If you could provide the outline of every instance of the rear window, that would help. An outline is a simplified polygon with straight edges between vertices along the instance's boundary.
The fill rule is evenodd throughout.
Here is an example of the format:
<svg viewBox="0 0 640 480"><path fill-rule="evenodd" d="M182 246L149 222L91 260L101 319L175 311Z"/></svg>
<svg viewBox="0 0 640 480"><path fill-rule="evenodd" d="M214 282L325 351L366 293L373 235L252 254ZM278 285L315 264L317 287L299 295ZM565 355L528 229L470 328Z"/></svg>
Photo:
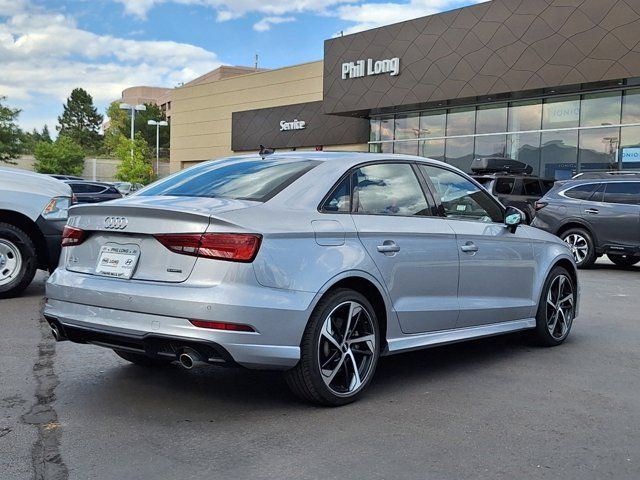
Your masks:
<svg viewBox="0 0 640 480"><path fill-rule="evenodd" d="M319 162L310 160L288 161L263 159L257 160L239 160L237 158L205 163L176 174L150 187L138 194L142 196L180 196L241 199L245 200L266 201L285 188L298 178L316 166Z"/></svg>

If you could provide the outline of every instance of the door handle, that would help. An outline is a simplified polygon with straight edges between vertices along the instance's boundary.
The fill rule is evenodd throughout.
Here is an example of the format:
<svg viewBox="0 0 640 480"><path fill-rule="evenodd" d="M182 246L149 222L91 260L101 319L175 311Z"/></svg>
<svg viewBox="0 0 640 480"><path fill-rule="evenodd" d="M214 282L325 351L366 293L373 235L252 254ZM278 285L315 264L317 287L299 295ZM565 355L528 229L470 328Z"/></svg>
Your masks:
<svg viewBox="0 0 640 480"><path fill-rule="evenodd" d="M460 248L463 252L470 253L475 253L479 250L477 245L470 241L469 241L460 247Z"/></svg>
<svg viewBox="0 0 640 480"><path fill-rule="evenodd" d="M598 214L599 212L599 210L594 208L587 208L589 209L585 209L585 213L592 214Z"/></svg>
<svg viewBox="0 0 640 480"><path fill-rule="evenodd" d="M378 245L377 248L378 252L385 253L395 253L400 251L400 246L395 243L394 241L390 240L385 240L382 245Z"/></svg>

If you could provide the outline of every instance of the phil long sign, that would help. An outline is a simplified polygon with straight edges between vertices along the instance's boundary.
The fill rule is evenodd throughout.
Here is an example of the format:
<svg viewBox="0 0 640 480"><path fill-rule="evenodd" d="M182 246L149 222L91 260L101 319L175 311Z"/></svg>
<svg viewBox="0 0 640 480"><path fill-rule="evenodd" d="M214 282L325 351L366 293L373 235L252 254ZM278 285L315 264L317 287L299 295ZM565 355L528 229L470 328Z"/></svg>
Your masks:
<svg viewBox="0 0 640 480"><path fill-rule="evenodd" d="M341 71L343 80L383 74L388 74L391 76L397 76L400 72L400 57L394 57L394 58L379 60L370 59L351 62L342 63Z"/></svg>

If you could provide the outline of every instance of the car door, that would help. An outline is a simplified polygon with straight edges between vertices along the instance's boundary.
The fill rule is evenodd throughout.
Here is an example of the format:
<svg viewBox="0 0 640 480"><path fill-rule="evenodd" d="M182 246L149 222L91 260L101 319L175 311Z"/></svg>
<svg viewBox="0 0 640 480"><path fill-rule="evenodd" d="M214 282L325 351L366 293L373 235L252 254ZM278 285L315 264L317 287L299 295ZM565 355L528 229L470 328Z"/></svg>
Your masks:
<svg viewBox="0 0 640 480"><path fill-rule="evenodd" d="M597 189L591 199L581 203L581 215L591 226L597 238L599 246L614 247L628 246L632 247L640 245L640 182L606 182Z"/></svg>
<svg viewBox="0 0 640 480"><path fill-rule="evenodd" d="M353 194L352 215L360 240L373 260L387 288L402 329L406 333L417 333L454 328L458 317L458 304L457 295L459 262L454 232L445 220L434 215L433 205L420 182L416 169L411 163L393 162L383 162L357 167L352 174Z"/></svg>
<svg viewBox="0 0 640 480"><path fill-rule="evenodd" d="M519 226L513 234L503 223L504 209L490 196L470 180L457 172L441 167L421 165L420 169L432 185L440 211L455 232L460 262L458 297L461 310L457 326L461 328L528 318L534 315L533 287L536 270L532 244L525 226Z"/></svg>

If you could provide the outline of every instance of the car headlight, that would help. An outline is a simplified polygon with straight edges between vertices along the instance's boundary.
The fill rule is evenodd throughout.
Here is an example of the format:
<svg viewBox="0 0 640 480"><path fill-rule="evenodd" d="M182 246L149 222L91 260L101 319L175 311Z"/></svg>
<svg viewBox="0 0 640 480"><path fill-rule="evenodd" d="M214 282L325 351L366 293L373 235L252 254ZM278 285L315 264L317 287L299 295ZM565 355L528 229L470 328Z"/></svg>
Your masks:
<svg viewBox="0 0 640 480"><path fill-rule="evenodd" d="M68 212L71 202L70 197L53 197L44 209L41 215L47 220L66 220L68 217Z"/></svg>

